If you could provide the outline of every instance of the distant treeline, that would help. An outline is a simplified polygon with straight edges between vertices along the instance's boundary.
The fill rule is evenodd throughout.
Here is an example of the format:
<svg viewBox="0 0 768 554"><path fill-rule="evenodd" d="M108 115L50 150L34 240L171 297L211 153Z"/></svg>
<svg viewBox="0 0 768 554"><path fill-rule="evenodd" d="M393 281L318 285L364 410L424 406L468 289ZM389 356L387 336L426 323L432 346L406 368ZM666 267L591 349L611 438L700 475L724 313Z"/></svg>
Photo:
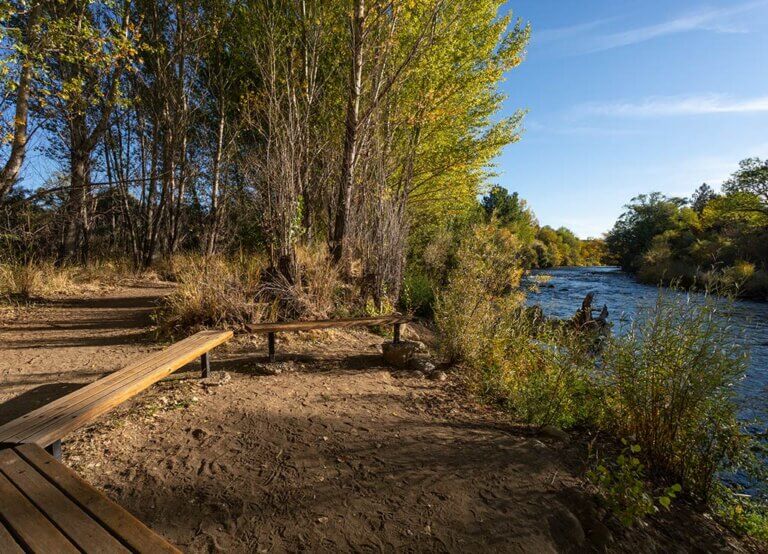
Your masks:
<svg viewBox="0 0 768 554"><path fill-rule="evenodd" d="M724 183L719 193L706 184L701 185L690 198L666 197L658 192L633 198L606 238L607 247L625 270L635 273L642 281L654 284L671 283L756 299L768 300L768 160L750 158L742 161L737 171Z"/></svg>
<svg viewBox="0 0 768 554"><path fill-rule="evenodd" d="M540 225L534 213L519 196L517 192L509 194L503 187L494 186L482 200L482 205L487 218L494 217L500 225L511 229L523 243L523 266L537 268L547 268L565 266L579 266L602 265L609 261L604 241L600 239L580 239L570 230L564 227L555 228Z"/></svg>
<svg viewBox="0 0 768 554"><path fill-rule="evenodd" d="M510 193L503 187L495 185L470 209L446 222L438 221L423 224L412 234L404 286L406 305L424 315L431 314L437 294L449 284L451 274L462 264L460 246L477 233L490 235L505 243L502 250L508 250L508 259L503 263L512 263L514 267L522 271L534 268L550 268L564 266L604 265L614 263L608 254L604 239L580 239L570 230L564 227L555 228L540 225L534 213L517 192Z"/></svg>

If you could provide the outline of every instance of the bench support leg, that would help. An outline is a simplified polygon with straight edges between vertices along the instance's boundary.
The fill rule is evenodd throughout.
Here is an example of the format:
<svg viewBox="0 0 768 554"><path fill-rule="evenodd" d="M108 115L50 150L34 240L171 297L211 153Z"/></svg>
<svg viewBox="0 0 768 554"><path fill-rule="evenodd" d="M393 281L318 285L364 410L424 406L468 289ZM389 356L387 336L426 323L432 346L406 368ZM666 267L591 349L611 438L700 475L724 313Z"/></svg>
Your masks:
<svg viewBox="0 0 768 554"><path fill-rule="evenodd" d="M393 337L393 343L396 344L401 342L401 325L400 323L396 323L394 324Z"/></svg>
<svg viewBox="0 0 768 554"><path fill-rule="evenodd" d="M268 358L269 362L275 362L275 332L268 332Z"/></svg>
<svg viewBox="0 0 768 554"><path fill-rule="evenodd" d="M206 378L209 377L210 371L210 362L208 352L202 354L200 359L201 361L201 370L202 378Z"/></svg>
<svg viewBox="0 0 768 554"><path fill-rule="evenodd" d="M61 446L61 441L57 440L46 447L46 451L57 460L61 460L62 455Z"/></svg>

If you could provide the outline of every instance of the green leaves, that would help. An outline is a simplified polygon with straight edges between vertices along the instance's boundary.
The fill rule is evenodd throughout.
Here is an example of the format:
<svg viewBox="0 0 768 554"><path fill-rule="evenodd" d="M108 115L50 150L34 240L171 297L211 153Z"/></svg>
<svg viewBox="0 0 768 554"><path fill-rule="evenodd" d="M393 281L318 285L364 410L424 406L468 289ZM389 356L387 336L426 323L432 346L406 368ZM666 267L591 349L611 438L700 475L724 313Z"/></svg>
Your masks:
<svg viewBox="0 0 768 554"><path fill-rule="evenodd" d="M605 462L597 463L595 467L587 473L587 477L597 488L611 512L626 526L633 526L645 517L658 511L657 505L666 509L670 508L675 497L682 489L678 483L664 489L662 493L654 499L651 486L644 472L644 466L636 455L642 450L639 444L631 444L627 439L622 439L623 449L613 462Z"/></svg>

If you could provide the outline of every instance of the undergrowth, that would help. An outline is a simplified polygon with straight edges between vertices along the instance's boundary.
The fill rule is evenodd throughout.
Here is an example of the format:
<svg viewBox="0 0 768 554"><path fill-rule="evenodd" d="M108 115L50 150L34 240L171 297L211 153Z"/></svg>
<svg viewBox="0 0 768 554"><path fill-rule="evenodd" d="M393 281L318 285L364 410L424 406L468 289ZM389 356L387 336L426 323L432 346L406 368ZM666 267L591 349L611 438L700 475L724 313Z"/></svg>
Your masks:
<svg viewBox="0 0 768 554"><path fill-rule="evenodd" d="M254 322L300 319L314 319L364 314L366 303L358 288L342 279L330 259L325 248L315 247L297 248L297 278L292 282L269 270L267 258L245 254L233 257L192 255L176 256L157 269L161 277L177 283L172 292L165 297L162 307L155 313L160 334L172 336L202 327L226 327L240 329Z"/></svg>
<svg viewBox="0 0 768 554"><path fill-rule="evenodd" d="M736 413L734 385L744 374L747 360L741 341L721 309L722 302L708 297L696 301L681 292L660 290L656 303L642 311L628 328L612 335L602 335L597 326L585 331L568 322L546 321L537 310L526 309L520 284L519 247L515 237L498 228L480 226L459 246L456 267L434 305L442 355L462 366L468 385L480 396L507 409L514 418L539 426L554 425L564 428L583 426L602 431L610 440L625 441L628 450L614 459L606 457L591 470L592 481L619 519L629 524L669 504L678 493L713 507L721 473L749 467L754 439L743 431ZM765 510L756 502L748 509L718 500L723 521L741 521L731 526L758 536L765 525Z"/></svg>
<svg viewBox="0 0 768 554"><path fill-rule="evenodd" d="M0 297L8 300L21 302L61 295L68 295L101 288L117 286L129 280L140 278L151 278L151 276L137 272L127 263L122 261L102 260L82 266L68 266L58 267L52 261L24 262L15 261L0 263Z"/></svg>

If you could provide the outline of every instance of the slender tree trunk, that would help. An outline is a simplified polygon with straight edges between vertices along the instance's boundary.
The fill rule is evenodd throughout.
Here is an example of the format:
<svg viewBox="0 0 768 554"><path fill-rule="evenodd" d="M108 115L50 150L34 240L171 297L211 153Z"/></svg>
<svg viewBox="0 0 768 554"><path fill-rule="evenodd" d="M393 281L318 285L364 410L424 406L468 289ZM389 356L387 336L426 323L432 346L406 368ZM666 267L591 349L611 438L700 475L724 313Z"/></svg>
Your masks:
<svg viewBox="0 0 768 554"><path fill-rule="evenodd" d="M76 251L83 227L86 207L85 200L90 184L90 152L82 147L82 141L77 137L82 136L82 128L79 132L75 128L71 147L70 160L70 192L64 216L64 222L57 260L59 266L69 262ZM73 124L73 127L80 127L78 118Z"/></svg>
<svg viewBox="0 0 768 554"><path fill-rule="evenodd" d="M186 190L187 170L187 133L185 128L181 139L180 152L181 159L179 166L179 181L177 195L174 201L173 218L171 229L171 236L169 242L169 254L173 255L177 251L180 235L180 223L183 217L184 203L184 199Z"/></svg>
<svg viewBox="0 0 768 554"><path fill-rule="evenodd" d="M223 154L223 148L225 121L223 110L220 114L217 132L217 141L213 164L213 169L210 206L208 237L206 248L206 255L210 256L214 253L217 240L219 217L219 194L221 175L221 165Z"/></svg>
<svg viewBox="0 0 768 554"><path fill-rule="evenodd" d="M340 183L338 193L335 218L330 245L331 258L337 263L342 259L344 243L350 210L356 172L359 138L358 139L360 108L360 100L362 88L363 54L363 27L365 15L365 9L364 0L355 0L354 12L352 24L352 62L348 102Z"/></svg>
<svg viewBox="0 0 768 554"><path fill-rule="evenodd" d="M41 11L42 2L36 2L32 8L26 24L24 43L28 50L22 62L20 75L16 93L16 103L14 116L13 137L9 157L0 173L0 202L4 198L15 182L23 163L26 154L28 115L31 84L32 78L32 50L34 46L36 27Z"/></svg>

